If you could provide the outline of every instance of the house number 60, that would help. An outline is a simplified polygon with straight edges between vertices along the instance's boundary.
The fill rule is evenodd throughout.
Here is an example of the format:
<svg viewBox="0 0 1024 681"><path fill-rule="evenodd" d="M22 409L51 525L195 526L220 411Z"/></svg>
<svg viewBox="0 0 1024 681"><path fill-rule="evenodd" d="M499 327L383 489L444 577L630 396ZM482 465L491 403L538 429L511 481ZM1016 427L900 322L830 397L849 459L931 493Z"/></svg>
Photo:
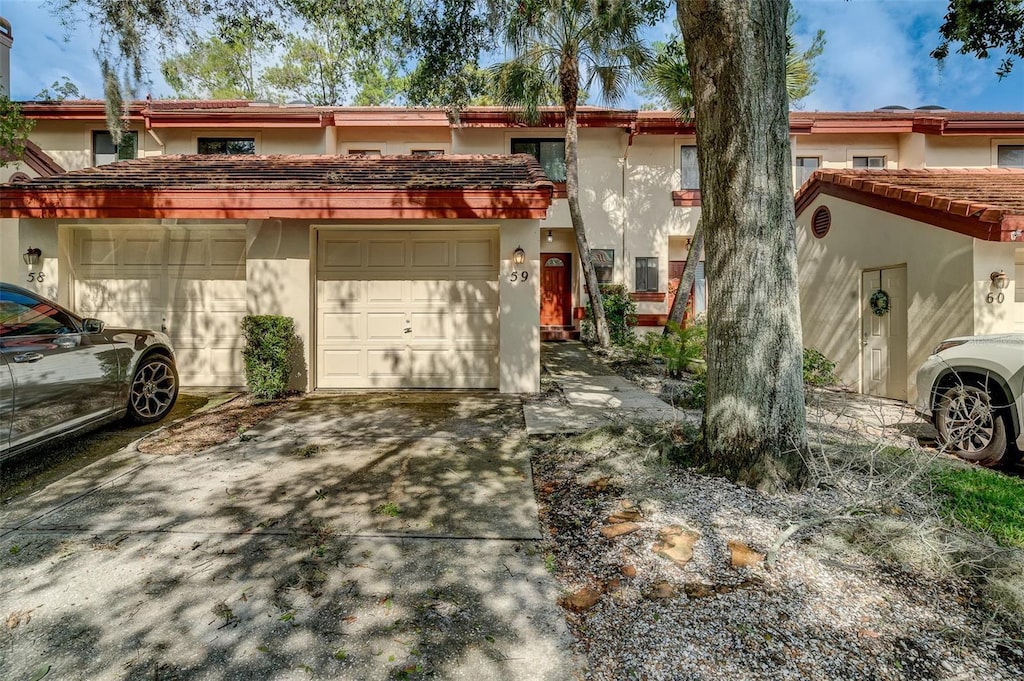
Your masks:
<svg viewBox="0 0 1024 681"><path fill-rule="evenodd" d="M510 276L510 281L515 282L520 280L525 281L529 278L529 271L524 271L520 272L515 270L513 270Z"/></svg>

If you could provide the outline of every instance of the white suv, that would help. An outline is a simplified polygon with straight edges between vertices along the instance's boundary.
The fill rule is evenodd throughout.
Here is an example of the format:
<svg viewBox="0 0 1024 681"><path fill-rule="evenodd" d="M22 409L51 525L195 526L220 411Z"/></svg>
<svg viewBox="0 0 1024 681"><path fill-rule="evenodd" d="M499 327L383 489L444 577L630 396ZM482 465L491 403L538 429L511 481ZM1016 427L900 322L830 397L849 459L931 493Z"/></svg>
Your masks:
<svg viewBox="0 0 1024 681"><path fill-rule="evenodd" d="M952 338L941 342L917 372L916 380L918 392L917 413L934 423L939 433L941 444L949 451L966 460L992 467L1024 451L1024 333Z"/></svg>

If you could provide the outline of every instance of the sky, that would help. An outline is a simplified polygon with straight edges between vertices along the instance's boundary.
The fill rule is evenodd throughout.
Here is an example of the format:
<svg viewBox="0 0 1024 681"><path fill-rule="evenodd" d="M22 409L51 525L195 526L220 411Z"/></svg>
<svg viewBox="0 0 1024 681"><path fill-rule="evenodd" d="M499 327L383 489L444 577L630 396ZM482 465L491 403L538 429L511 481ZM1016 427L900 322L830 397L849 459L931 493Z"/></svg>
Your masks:
<svg viewBox="0 0 1024 681"><path fill-rule="evenodd" d="M948 3L944 0L792 0L800 19L796 26L797 44L807 46L818 29L824 29L827 43L816 65L819 81L813 93L795 106L806 111L865 111L889 105L912 107L937 104L958 111L1024 111L1024 61L1019 61L1011 75L1001 80L994 74L999 63L998 54L987 60L952 54L941 68L929 55L939 41L938 30ZM11 99L32 100L42 89L67 76L87 98L102 98L102 85L96 58L92 55L97 39L87 22L77 23L69 36L41 0L2 0L0 13L11 23L14 41L11 59ZM155 57L150 67L150 92L154 97L171 96L172 91L161 78ZM649 33L653 40L664 36L672 27L666 22ZM636 107L641 101L632 96L619 106Z"/></svg>

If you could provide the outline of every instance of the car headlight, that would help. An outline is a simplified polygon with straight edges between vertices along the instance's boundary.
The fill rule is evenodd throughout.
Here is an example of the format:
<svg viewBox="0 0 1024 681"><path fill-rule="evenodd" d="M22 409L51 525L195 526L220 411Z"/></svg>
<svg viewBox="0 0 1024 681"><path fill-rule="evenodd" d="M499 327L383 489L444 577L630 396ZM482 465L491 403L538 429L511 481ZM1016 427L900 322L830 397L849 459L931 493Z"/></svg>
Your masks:
<svg viewBox="0 0 1024 681"><path fill-rule="evenodd" d="M962 345L966 343L966 340L945 340L940 343L932 350L931 354L934 355L938 354L948 349Z"/></svg>

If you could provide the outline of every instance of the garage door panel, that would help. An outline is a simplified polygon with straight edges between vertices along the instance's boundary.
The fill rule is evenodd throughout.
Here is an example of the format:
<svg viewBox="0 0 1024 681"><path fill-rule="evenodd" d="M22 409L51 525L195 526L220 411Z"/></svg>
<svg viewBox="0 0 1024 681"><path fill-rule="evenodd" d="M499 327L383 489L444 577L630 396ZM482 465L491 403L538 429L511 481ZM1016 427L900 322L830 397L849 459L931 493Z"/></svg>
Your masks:
<svg viewBox="0 0 1024 681"><path fill-rule="evenodd" d="M363 263L363 241L353 238L341 238L334 236L329 240L322 241L318 250L318 273L323 275L335 268L360 268Z"/></svg>
<svg viewBox="0 0 1024 681"><path fill-rule="evenodd" d="M345 281L331 280L329 281L319 281L317 285L318 297L318 307L322 310L344 310L351 309L354 304L365 302L366 296L365 281Z"/></svg>
<svg viewBox="0 0 1024 681"><path fill-rule="evenodd" d="M352 384L351 378L357 380L365 374L365 367L364 352L359 350L325 350L321 356L321 363L330 371L326 375L333 379L348 379L345 384L338 387L347 387Z"/></svg>
<svg viewBox="0 0 1024 681"><path fill-rule="evenodd" d="M459 301L453 300L453 294L457 289L457 283L447 280L414 280L410 281L411 295L411 303L446 304Z"/></svg>
<svg viewBox="0 0 1024 681"><path fill-rule="evenodd" d="M397 341L404 339L406 314L398 312L370 312L366 313L367 325L366 337L368 341Z"/></svg>
<svg viewBox="0 0 1024 681"><path fill-rule="evenodd" d="M446 239L414 239L412 245L412 268L428 268L445 267L449 266L450 250L450 242Z"/></svg>
<svg viewBox="0 0 1024 681"><path fill-rule="evenodd" d="M204 266L208 264L208 240L197 235L192 238L182 238L172 237L169 241L168 263L174 266Z"/></svg>
<svg viewBox="0 0 1024 681"><path fill-rule="evenodd" d="M212 266L227 266L244 267L246 256L246 243L244 238L219 238L216 236L212 236L210 242L210 262Z"/></svg>
<svg viewBox="0 0 1024 681"><path fill-rule="evenodd" d="M408 357L409 353L405 348L394 348L390 349L378 349L366 351L367 372L371 380L385 378L403 378L406 374L409 361ZM396 383L389 383L389 387Z"/></svg>
<svg viewBox="0 0 1024 681"><path fill-rule="evenodd" d="M403 303L406 299L407 285L405 281L400 279L385 281L377 280L361 282L367 291L366 302L373 304L388 303Z"/></svg>
<svg viewBox="0 0 1024 681"><path fill-rule="evenodd" d="M367 267L372 268L403 268L407 265L406 258L406 239L371 239L367 245Z"/></svg>
<svg viewBox="0 0 1024 681"><path fill-rule="evenodd" d="M449 327L449 314L440 310L436 312L414 312L409 316L410 326L412 330L410 342L414 343L426 341L441 341L441 347L446 347L445 343L451 335Z"/></svg>
<svg viewBox="0 0 1024 681"><path fill-rule="evenodd" d="M469 306L478 306L497 310L499 298L498 282L491 280L461 280L456 283L458 300Z"/></svg>
<svg viewBox="0 0 1024 681"><path fill-rule="evenodd" d="M366 336L365 315L361 313L348 313L328 312L321 315L323 341L329 342L350 341L358 341Z"/></svg>
<svg viewBox="0 0 1024 681"><path fill-rule="evenodd" d="M486 344L497 344L499 336L497 325L497 316L494 311L486 310L487 311L457 313L453 314L454 334L454 340L462 342L474 342Z"/></svg>
<svg viewBox="0 0 1024 681"><path fill-rule="evenodd" d="M76 265L115 265L117 261L116 251L117 247L117 240L111 237L86 237L76 240Z"/></svg>
<svg viewBox="0 0 1024 681"><path fill-rule="evenodd" d="M455 245L455 264L456 268L475 267L491 268L496 260L496 249L495 238L479 238L477 239L457 239Z"/></svg>

